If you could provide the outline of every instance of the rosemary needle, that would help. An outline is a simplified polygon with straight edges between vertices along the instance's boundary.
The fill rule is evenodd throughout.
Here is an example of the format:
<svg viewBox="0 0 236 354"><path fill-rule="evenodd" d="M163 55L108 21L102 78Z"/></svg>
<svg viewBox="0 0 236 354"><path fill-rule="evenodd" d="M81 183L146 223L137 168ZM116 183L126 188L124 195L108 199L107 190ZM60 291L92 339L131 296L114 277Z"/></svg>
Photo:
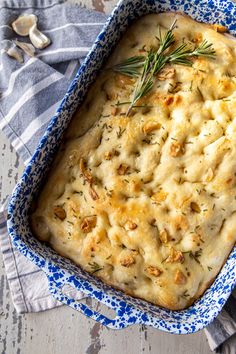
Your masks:
<svg viewBox="0 0 236 354"><path fill-rule="evenodd" d="M173 63L175 64L179 64L188 66L192 66L192 61L188 58L195 57L193 56L198 57L198 56L205 57L213 59L215 56L215 52L212 45L206 41L203 41L199 46L194 49L188 48L187 44L183 44L181 45L175 50L171 53L168 61Z"/></svg>
<svg viewBox="0 0 236 354"><path fill-rule="evenodd" d="M155 76L164 68L166 64L176 64L188 66L192 66L193 64L191 60L192 57L203 57L213 59L216 54L212 44L205 40L198 46L194 48L189 47L185 42L172 51L166 53L167 49L171 47L175 42L173 31L176 26L176 20L163 37L160 30L158 41L159 39L159 48L156 50L152 50L148 51L146 56L133 56L118 64L113 67L113 70L123 74L137 79L137 81L133 92L133 96L129 107L127 111L127 116L138 100L149 93L153 87Z"/></svg>
<svg viewBox="0 0 236 354"><path fill-rule="evenodd" d="M113 69L113 70L121 73L127 76L134 77L138 77L139 75L139 70L143 65L145 58L144 56L134 56L132 57L131 57L121 63L114 66Z"/></svg>

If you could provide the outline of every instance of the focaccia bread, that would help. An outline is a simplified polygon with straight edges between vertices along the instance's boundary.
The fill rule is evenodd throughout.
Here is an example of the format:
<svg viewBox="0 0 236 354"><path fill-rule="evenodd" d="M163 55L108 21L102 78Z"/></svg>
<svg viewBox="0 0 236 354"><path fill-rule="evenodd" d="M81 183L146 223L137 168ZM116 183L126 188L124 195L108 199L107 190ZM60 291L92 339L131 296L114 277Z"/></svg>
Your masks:
<svg viewBox="0 0 236 354"><path fill-rule="evenodd" d="M36 207L31 216L32 229L38 238L49 243L58 253L70 259L105 282L131 295L173 310L186 308L206 290L222 267L236 240L236 48L234 38L223 34L224 27L197 23L188 17L172 13L146 15L130 26L91 88L84 102L75 115L66 133L65 140L57 156L36 203ZM127 103L131 100L136 79L119 74L110 68L127 58L157 47L159 27L163 35L176 18L177 23L174 33L177 45L184 41L193 45L206 40L213 45L216 53L215 58L194 58L192 67L180 65L167 65L159 74L151 91L139 101L127 117Z"/></svg>

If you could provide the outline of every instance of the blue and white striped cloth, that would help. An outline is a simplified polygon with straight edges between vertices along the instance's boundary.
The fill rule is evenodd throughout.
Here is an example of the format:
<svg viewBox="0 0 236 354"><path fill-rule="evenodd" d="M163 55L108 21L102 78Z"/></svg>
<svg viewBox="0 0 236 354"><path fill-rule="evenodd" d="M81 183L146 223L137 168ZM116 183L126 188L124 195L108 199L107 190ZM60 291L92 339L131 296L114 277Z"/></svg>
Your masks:
<svg viewBox="0 0 236 354"><path fill-rule="evenodd" d="M7 0L0 3L0 42L6 39L14 39L16 36L9 24L22 13L33 13L37 15L39 20L39 28L50 37L52 44L42 51L38 51L34 58L25 58L25 63L22 65L7 56L3 49L1 49L0 74L0 127L26 165L46 128L49 121L55 112L79 66L107 18L104 14L82 8L75 5L70 5L58 0ZM49 293L47 281L45 274L18 252L12 245L6 229L6 215L3 211L0 215L0 238L6 272L15 308L20 313L35 312L49 309L60 305ZM233 295L218 318L205 330L212 350L217 349L219 353L236 353L236 312L235 299Z"/></svg>

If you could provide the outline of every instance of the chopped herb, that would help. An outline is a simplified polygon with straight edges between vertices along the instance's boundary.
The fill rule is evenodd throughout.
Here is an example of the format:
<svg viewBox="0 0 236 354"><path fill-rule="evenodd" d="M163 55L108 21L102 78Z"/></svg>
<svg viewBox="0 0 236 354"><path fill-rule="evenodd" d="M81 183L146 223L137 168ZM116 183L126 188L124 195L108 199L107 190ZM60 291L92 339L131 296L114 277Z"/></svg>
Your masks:
<svg viewBox="0 0 236 354"><path fill-rule="evenodd" d="M107 192L106 195L110 197L112 197L113 191L114 190L111 190Z"/></svg>
<svg viewBox="0 0 236 354"><path fill-rule="evenodd" d="M197 89L198 93L202 100L204 100L204 97L199 87L197 85Z"/></svg>
<svg viewBox="0 0 236 354"><path fill-rule="evenodd" d="M94 273L99 271L103 269L103 267L101 267L98 263L94 262L89 262L91 263L88 263L91 268L92 272L90 273L94 274Z"/></svg>
<svg viewBox="0 0 236 354"><path fill-rule="evenodd" d="M147 138L145 139L143 139L142 142L146 144L150 144L151 142L151 140Z"/></svg>
<svg viewBox="0 0 236 354"><path fill-rule="evenodd" d="M146 51L145 47L146 49L146 44L144 44L142 48L138 50L142 51Z"/></svg>
<svg viewBox="0 0 236 354"><path fill-rule="evenodd" d="M212 270L212 267L209 266L207 267L209 272L210 271Z"/></svg>
<svg viewBox="0 0 236 354"><path fill-rule="evenodd" d="M183 83L181 82L176 82L176 83L175 85L169 84L171 88L169 90L168 88L168 93L172 93L170 94L174 93L178 93L176 92L180 91L180 85Z"/></svg>
<svg viewBox="0 0 236 354"><path fill-rule="evenodd" d="M192 80L190 86L189 91L192 91L193 83L193 82Z"/></svg>
<svg viewBox="0 0 236 354"><path fill-rule="evenodd" d="M120 131L116 132L118 140L120 138L121 138L126 129L125 127L122 131L122 128L120 127L119 126L119 130Z"/></svg>
<svg viewBox="0 0 236 354"><path fill-rule="evenodd" d="M183 184L185 181L185 180L181 178L183 177L179 177L179 179L174 179L175 182L179 184Z"/></svg>
<svg viewBox="0 0 236 354"><path fill-rule="evenodd" d="M226 219L223 219L222 223L219 230L219 234L221 232L224 226Z"/></svg>
<svg viewBox="0 0 236 354"><path fill-rule="evenodd" d="M100 118L106 118L110 117L110 115L101 115Z"/></svg>
<svg viewBox="0 0 236 354"><path fill-rule="evenodd" d="M161 138L164 143L167 139L169 134L167 133L165 137L162 136Z"/></svg>
<svg viewBox="0 0 236 354"><path fill-rule="evenodd" d="M83 191L74 191L73 194L79 194L81 197L83 195Z"/></svg>
<svg viewBox="0 0 236 354"><path fill-rule="evenodd" d="M116 106L125 105L132 103L130 101L126 101L124 102L118 102L114 105Z"/></svg>
<svg viewBox="0 0 236 354"><path fill-rule="evenodd" d="M202 253L202 249L197 250L199 251L194 252L190 251L189 253L189 257L193 259L199 264L200 264L200 262L198 258L200 257Z"/></svg>
<svg viewBox="0 0 236 354"><path fill-rule="evenodd" d="M188 294L188 293L186 289L181 296L180 294L180 297L185 299L191 296Z"/></svg>

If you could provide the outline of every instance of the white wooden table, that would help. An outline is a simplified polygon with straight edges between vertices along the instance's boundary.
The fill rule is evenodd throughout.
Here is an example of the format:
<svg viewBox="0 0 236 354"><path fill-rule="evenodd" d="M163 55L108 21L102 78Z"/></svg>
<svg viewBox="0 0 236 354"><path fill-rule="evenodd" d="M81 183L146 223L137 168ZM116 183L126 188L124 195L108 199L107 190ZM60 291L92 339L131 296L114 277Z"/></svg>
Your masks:
<svg viewBox="0 0 236 354"><path fill-rule="evenodd" d="M12 303L2 260L2 256L0 254L0 354L72 354L106 354L133 354L144 353L167 354L171 353L180 354L207 354L211 353L208 346L206 338L203 331L196 334L180 336L167 334L154 329L136 325L123 330L113 331L108 329L65 306L42 313L34 314L18 315L14 309ZM23 164L9 144L4 136L0 131L0 199L2 202L11 191L23 171ZM71 2L75 2L85 6L109 13L117 1L97 0L68 0ZM96 309L100 309L99 304Z"/></svg>

